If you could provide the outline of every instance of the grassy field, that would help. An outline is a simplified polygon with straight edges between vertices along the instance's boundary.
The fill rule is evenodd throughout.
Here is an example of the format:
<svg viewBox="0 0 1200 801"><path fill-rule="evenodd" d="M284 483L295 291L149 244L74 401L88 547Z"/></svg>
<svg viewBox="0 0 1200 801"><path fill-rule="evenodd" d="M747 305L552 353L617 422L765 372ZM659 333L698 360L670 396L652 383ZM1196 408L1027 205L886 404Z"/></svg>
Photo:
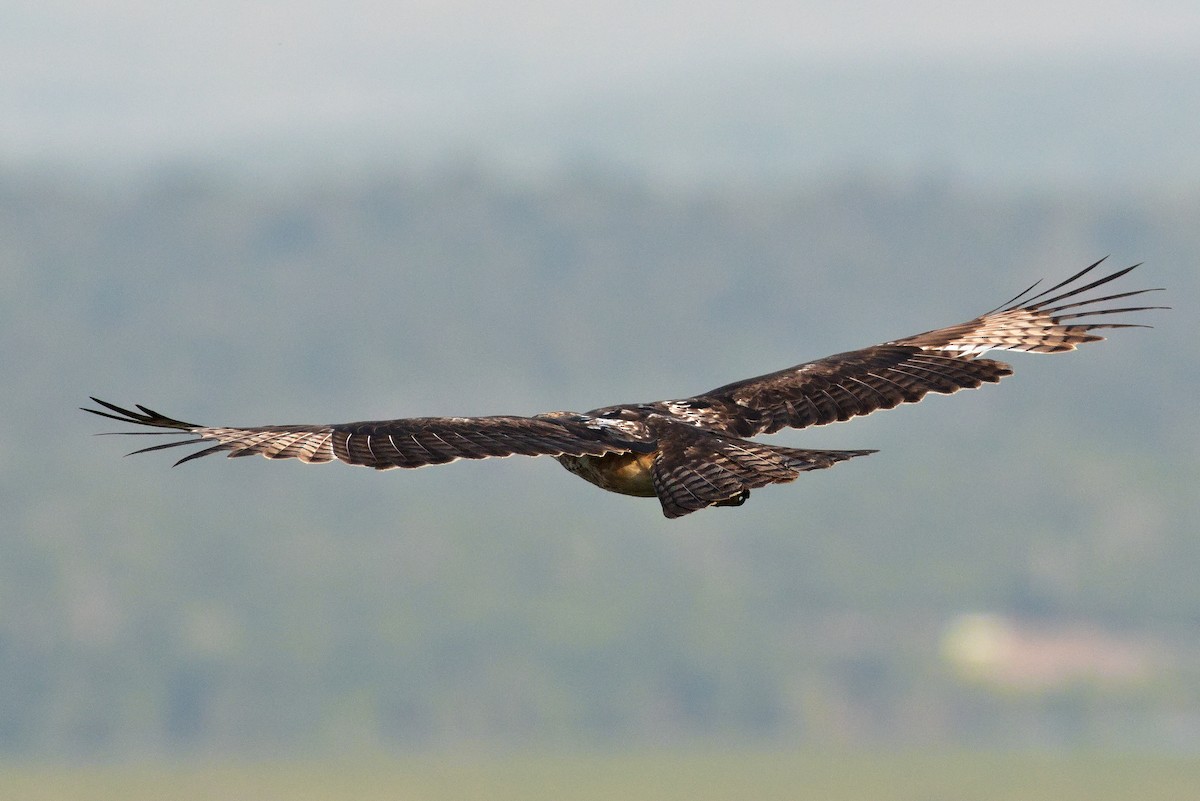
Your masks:
<svg viewBox="0 0 1200 801"><path fill-rule="evenodd" d="M426 757L337 762L207 763L168 766L70 767L6 765L0 773L0 798L16 801L173 801L253 799L257 801L328 801L335 799L409 801L505 801L630 799L697 801L722 799L855 801L1115 801L1136 798L1142 801L1193 798L1200 787L1200 758L1088 754L971 753L852 754L732 752L704 752L598 756Z"/></svg>

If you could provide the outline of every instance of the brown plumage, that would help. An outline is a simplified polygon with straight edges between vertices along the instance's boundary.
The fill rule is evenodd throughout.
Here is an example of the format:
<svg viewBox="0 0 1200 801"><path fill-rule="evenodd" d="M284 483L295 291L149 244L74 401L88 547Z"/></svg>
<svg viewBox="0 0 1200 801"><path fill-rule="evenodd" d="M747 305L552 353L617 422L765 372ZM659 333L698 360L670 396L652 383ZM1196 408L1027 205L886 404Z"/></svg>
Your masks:
<svg viewBox="0 0 1200 801"><path fill-rule="evenodd" d="M761 434L830 423L920 400L929 392L946 394L995 382L1013 372L1007 363L977 357L992 349L1056 354L1102 338L1095 330L1146 326L1138 324L1094 321L1099 316L1167 308L1158 306L1099 306L1155 290L1146 289L1081 299L1082 294L1116 280L1138 265L1078 285L1100 262L1029 298L1036 284L995 310L967 322L828 357L730 384L690 398L605 407L585 413L553 412L532 416L409 418L341 424L208 427L173 419L140 405L133 411L93 398L105 410L85 409L93 414L166 431L121 433L190 434L191 438L147 447L134 454L201 442L210 445L179 460L176 464L217 452L319 463L335 460L381 469L410 468L453 461L515 455L552 455L570 471L601 488L622 494L659 498L665 516L675 518L708 506L740 506L753 488L795 480L801 472L824 468L873 450L806 450L767 445L747 439Z"/></svg>

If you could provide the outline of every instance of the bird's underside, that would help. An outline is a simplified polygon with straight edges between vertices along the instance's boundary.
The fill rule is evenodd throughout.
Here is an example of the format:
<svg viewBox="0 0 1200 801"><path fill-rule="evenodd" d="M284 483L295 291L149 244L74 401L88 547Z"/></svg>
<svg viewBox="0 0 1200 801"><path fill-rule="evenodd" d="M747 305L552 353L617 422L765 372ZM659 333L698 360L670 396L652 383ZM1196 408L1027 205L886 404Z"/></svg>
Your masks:
<svg viewBox="0 0 1200 801"><path fill-rule="evenodd" d="M606 490L628 495L659 498L665 516L675 518L709 506L740 506L753 488L795 480L801 472L825 468L871 450L806 450L762 444L749 438L786 429L822 425L921 400L929 392L945 394L996 382L1013 372L1006 363L978 357L992 349L1056 354L1102 338L1095 330L1145 326L1129 323L1095 321L1105 315L1165 308L1156 306L1113 306L1112 302L1156 290L1144 289L1081 299L1082 295L1117 279L1135 268L1129 267L1092 281L1084 279L1100 262L1032 297L1036 284L1006 304L968 322L821 359L727 385L689 398L605 407L584 413L553 412L531 416L409 418L327 425L203 426L172 419L138 404L136 412L93 398L104 410L84 409L97 415L161 430L123 434L177 434L191 437L142 448L138 453L192 444L208 446L179 460L176 464L221 451L232 457L258 454L273 459L295 458L307 463L342 462L381 469L412 468L458 460L516 455L553 455L569 471Z"/></svg>

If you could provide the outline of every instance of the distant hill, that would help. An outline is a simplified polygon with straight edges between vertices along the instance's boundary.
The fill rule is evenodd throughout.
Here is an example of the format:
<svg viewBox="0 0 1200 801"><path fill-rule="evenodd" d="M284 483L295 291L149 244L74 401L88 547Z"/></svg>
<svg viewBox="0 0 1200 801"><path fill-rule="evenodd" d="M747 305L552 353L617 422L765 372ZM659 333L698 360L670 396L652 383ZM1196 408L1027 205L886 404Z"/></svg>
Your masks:
<svg viewBox="0 0 1200 801"><path fill-rule="evenodd" d="M1108 738L1161 744L1180 715L1200 714L1195 695L1174 692L1196 674L1194 622L1200 617L1197 463L1195 301L1200 295L1200 195L1169 191L1083 196L1073 192L981 193L944 175L663 189L602 170L520 182L477 168L452 168L258 186L199 168L129 182L0 176L0 317L7 390L0 397L0 499L7 519L0 559L0 752L41 755L540 742L584 743L714 737L787 737L822 742L1022 742L1034 731L1066 743ZM1011 357L1018 373L1000 386L817 431L785 434L779 442L883 449L873 457L756 494L747 506L665 522L654 503L601 494L547 462L520 459L380 474L346 468L211 460L170 471L162 454L120 459L136 443L89 436L107 426L74 410L92 394L209 423L308 422L430 414L523 413L681 395L805 360L965 319L998 304L1038 277L1063 277L1107 252L1115 265L1146 260L1130 283L1169 287L1153 331L1116 331L1110 341L1061 358ZM1011 705L953 675L938 650L944 624L974 610L1140 631L1177 655L1147 686L1042 694ZM1139 725L1113 730L1114 708Z"/></svg>

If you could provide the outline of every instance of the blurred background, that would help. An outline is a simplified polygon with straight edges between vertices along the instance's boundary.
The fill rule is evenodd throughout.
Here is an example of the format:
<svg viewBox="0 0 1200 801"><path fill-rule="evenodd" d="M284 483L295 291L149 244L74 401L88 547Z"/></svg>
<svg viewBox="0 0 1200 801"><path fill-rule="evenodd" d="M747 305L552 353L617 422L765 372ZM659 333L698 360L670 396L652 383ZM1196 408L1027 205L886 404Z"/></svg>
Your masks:
<svg viewBox="0 0 1200 801"><path fill-rule="evenodd" d="M10 2L0 8L0 361L7 386L0 395L0 764L18 765L527 753L996 751L1195 755L1200 749L1200 621L1196 306L1200 285L1200 8L1171 0L989 4L752 1L740 3L354 2L154 3ZM116 427L76 411L89 394L209 424L316 422L443 414L532 413L686 395L790 364L971 318L1040 278L1061 279L1107 253L1113 268L1145 260L1123 287L1167 286L1153 324L1061 358L1011 355L1018 375L997 386L774 440L796 446L881 449L880 454L756 493L748 505L666 521L655 502L601 493L547 460L512 459L391 473L214 458L172 470L166 454L120 458L142 442L90 436Z"/></svg>

